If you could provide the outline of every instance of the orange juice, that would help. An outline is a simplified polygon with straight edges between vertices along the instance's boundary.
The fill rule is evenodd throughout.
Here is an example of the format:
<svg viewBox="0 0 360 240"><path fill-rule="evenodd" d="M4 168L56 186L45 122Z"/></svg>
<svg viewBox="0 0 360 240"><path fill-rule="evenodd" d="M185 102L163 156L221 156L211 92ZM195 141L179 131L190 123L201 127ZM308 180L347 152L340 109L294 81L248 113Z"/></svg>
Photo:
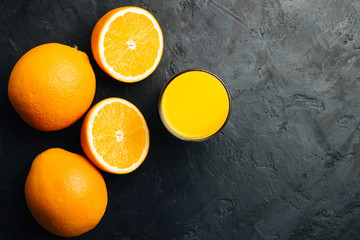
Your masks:
<svg viewBox="0 0 360 240"><path fill-rule="evenodd" d="M199 70L188 70L178 74L169 80L163 89L160 97L159 108L161 119L165 126L172 134L181 139L195 141L204 140L216 134L225 124L230 113L230 101L229 94L225 86L221 80L213 74L204 70Z"/></svg>

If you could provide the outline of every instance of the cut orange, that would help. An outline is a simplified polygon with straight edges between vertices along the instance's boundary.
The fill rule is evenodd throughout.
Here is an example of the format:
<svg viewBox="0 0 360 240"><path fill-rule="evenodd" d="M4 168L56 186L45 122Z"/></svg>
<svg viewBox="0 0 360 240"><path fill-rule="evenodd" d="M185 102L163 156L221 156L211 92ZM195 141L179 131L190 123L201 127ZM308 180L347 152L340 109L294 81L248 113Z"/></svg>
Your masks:
<svg viewBox="0 0 360 240"><path fill-rule="evenodd" d="M82 126L81 135L81 142L84 152L93 163L101 169L108 172L120 174L128 173L133 171L139 167L146 157L149 149L149 131L144 117L136 106L126 100L119 98L108 98L95 105L89 112L86 117Z"/></svg>
<svg viewBox="0 0 360 240"><path fill-rule="evenodd" d="M150 75L156 68L161 60L163 49L163 35L160 27L154 16L144 9L136 7L122 7L113 10L104 15L97 23L92 33L91 40L92 51L95 59L99 66L108 74L119 81L128 82L136 82L144 79Z"/></svg>

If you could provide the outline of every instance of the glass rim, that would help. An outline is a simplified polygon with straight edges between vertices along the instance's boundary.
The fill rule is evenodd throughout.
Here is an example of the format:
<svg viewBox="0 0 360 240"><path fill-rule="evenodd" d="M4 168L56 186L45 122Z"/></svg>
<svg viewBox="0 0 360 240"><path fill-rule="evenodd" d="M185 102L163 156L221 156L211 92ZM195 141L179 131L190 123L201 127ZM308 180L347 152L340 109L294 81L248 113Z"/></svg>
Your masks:
<svg viewBox="0 0 360 240"><path fill-rule="evenodd" d="M163 125L164 125L168 132L177 138L184 141L193 142L201 142L209 139L214 137L220 133L221 131L225 126L229 120L232 111L232 107L231 96L229 90L221 78L216 75L210 71L199 68L188 68L177 73L170 77L164 85L161 90L158 102L158 109L159 115ZM204 138L198 139L191 139L183 137L174 132L166 123L162 113L161 102L162 104L162 98L165 91L168 85L178 76L188 72L192 72L193 71L198 71L207 73L215 77L224 87L226 91L228 97L229 103L229 110L226 118L224 122L220 128L215 132L209 136Z"/></svg>

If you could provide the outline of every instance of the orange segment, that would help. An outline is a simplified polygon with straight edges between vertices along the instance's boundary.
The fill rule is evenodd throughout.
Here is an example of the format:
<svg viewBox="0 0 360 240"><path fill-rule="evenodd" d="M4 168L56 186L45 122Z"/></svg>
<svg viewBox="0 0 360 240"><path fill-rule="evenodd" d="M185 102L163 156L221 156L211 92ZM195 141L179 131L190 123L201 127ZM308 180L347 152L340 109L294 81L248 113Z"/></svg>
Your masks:
<svg viewBox="0 0 360 240"><path fill-rule="evenodd" d="M156 68L160 61L163 50L163 35L160 27L154 16L144 9L136 7L122 7L109 12L98 21L93 31L91 41L94 58L102 69L115 79L126 82L134 82L142 80L151 74Z"/></svg>
<svg viewBox="0 0 360 240"><path fill-rule="evenodd" d="M123 99L117 98L109 98L100 102L92 108L86 117L83 124L81 136L81 141L84 151L91 161L100 168L106 171L114 173L127 173L136 169L144 160L147 154L149 147L149 131L145 119L139 110L131 103Z"/></svg>

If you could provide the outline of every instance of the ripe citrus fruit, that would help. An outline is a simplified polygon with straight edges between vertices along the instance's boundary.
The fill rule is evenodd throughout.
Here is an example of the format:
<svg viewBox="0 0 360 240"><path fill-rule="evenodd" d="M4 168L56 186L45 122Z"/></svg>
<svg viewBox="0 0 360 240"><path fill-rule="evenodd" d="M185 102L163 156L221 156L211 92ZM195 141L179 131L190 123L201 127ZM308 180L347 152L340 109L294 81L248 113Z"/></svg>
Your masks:
<svg viewBox="0 0 360 240"><path fill-rule="evenodd" d="M77 154L72 153L59 148L52 148L38 155L33 162L25 184L25 193L26 201L31 213L41 226L56 235L67 237L77 236L86 232L94 228L99 222L104 214L107 204L107 189L103 178L99 171L85 158Z"/></svg>
<svg viewBox="0 0 360 240"><path fill-rule="evenodd" d="M134 7L122 7L113 10L104 15L97 23L92 33L91 41L92 51L95 59L99 66L108 74L119 81L128 82L136 82L144 79L150 75L156 68L160 62L163 50L163 35L160 26L152 14L142 8Z"/></svg>
<svg viewBox="0 0 360 240"><path fill-rule="evenodd" d="M84 151L90 160L101 169L108 172L122 174L131 172L140 166L146 157L149 147L149 131L145 120L139 109L131 103L121 98L108 98L95 105L89 112L86 117L82 126L81 135L81 143Z"/></svg>
<svg viewBox="0 0 360 240"><path fill-rule="evenodd" d="M14 67L11 73L8 86L8 93L10 101L16 111L26 123L39 130L48 131L59 130L69 126L78 120L88 109L94 97L96 84L95 80L95 76L86 53L79 51L75 48L56 43L48 43L33 48L20 58Z"/></svg>

